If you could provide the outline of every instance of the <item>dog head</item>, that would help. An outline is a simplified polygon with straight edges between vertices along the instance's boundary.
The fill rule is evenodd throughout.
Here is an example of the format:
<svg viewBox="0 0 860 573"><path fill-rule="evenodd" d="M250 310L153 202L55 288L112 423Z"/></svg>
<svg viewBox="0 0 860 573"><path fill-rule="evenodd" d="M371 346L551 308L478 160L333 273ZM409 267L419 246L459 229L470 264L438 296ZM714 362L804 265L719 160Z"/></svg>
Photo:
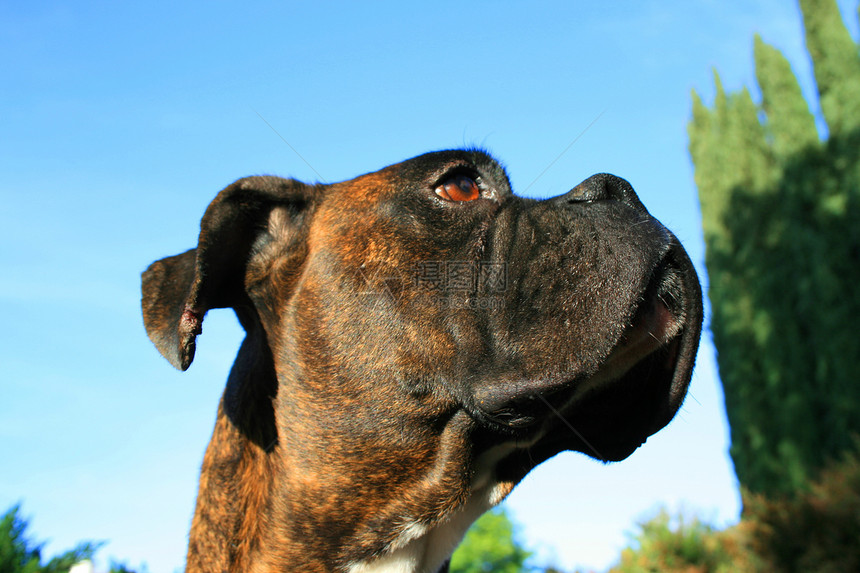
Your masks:
<svg viewBox="0 0 860 573"><path fill-rule="evenodd" d="M204 215L197 249L154 263L143 275L143 309L147 331L160 352L177 368L189 367L206 311L231 306L248 333L228 382L222 409L241 434L280 459L272 494L294 533L321 535L340 548L318 541L320 554L335 551L329 561L344 567L395 551L451 522L455 538L479 513L500 500L531 468L562 450L575 450L605 461L623 459L670 421L684 399L699 339L702 316L701 292L694 268L677 239L645 210L628 182L606 174L594 176L560 197L539 201L515 196L502 166L481 150L433 152L342 183L316 186L270 176L241 179L218 194Z"/></svg>

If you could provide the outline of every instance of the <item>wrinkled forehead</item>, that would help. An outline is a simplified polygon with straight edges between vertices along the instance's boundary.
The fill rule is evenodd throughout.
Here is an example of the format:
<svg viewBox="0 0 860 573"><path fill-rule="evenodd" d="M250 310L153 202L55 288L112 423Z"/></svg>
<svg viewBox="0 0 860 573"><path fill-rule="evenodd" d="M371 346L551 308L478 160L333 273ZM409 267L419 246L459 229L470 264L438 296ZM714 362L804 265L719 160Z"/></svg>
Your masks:
<svg viewBox="0 0 860 573"><path fill-rule="evenodd" d="M309 245L312 250L325 246L340 252L352 252L354 256L393 258L399 247L436 229L457 227L466 223L471 217L480 216L481 209L455 205L445 205L434 195L434 189L454 175L467 175L493 191L493 201L497 202L511 195L509 180L501 164L482 150L450 150L428 153L343 182L332 184L324 188L324 195L318 203L309 234Z"/></svg>

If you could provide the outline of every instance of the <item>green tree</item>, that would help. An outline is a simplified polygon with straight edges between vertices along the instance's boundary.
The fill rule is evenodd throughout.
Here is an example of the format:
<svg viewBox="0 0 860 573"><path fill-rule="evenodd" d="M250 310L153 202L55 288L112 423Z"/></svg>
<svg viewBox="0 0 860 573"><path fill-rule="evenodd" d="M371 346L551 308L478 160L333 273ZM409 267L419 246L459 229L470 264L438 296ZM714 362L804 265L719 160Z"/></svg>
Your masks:
<svg viewBox="0 0 860 573"><path fill-rule="evenodd" d="M767 496L744 492L745 511L741 522L722 531L697 518L683 515L670 516L664 509L651 519L640 523L627 548L623 550L619 562L609 573L838 573L860 571L860 472L860 438L837 461L829 463L803 491L785 495Z"/></svg>
<svg viewBox="0 0 860 573"><path fill-rule="evenodd" d="M745 526L750 548L768 565L762 571L786 573L837 573L860 570L860 466L860 440L853 449L845 452L841 460L827 465L807 490L796 495L768 498L761 495L745 495Z"/></svg>
<svg viewBox="0 0 860 573"><path fill-rule="evenodd" d="M860 55L842 20L835 0L801 0L807 49L812 59L821 113L818 124L827 131L819 135L815 118L786 57L756 36L754 43L756 77L762 100L757 105L748 90L727 94L717 74L714 107L707 107L697 93L693 92L693 117L687 129L702 213L712 314L711 325L731 431L731 454L740 484L752 492L770 495L799 491L826 463L851 446L851 436L860 432L860 344L855 325L860 315L860 118Z"/></svg>
<svg viewBox="0 0 860 573"><path fill-rule="evenodd" d="M41 553L44 543L35 543L26 536L27 521L19 516L19 506L13 506L0 520L0 573L67 573L73 565L83 560L91 558L100 545L89 542L83 542L73 549L51 559L48 563L43 565Z"/></svg>
<svg viewBox="0 0 860 573"><path fill-rule="evenodd" d="M723 532L695 517L680 515L672 518L664 509L655 516L638 524L639 532L632 537L630 545L622 551L620 562L608 573L757 573L764 570L758 565L757 558L750 553L749 544L742 530L737 527Z"/></svg>
<svg viewBox="0 0 860 573"><path fill-rule="evenodd" d="M530 570L525 566L525 561L533 554L523 547L515 537L514 524L504 508L496 508L480 517L468 531L462 543L452 556L450 571L454 573L519 573Z"/></svg>

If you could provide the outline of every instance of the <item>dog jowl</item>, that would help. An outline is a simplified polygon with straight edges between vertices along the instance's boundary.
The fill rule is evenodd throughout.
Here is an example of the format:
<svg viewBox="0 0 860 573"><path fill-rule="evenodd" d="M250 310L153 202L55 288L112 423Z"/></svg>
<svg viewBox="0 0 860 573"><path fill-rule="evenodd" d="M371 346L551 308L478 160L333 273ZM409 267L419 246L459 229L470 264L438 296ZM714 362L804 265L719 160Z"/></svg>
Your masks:
<svg viewBox="0 0 860 573"><path fill-rule="evenodd" d="M604 461L620 461L670 421L684 399L698 343L702 314L700 286L689 258L672 233L651 217L628 183L609 174L595 175L562 196L540 201L514 196L503 168L483 151L465 150L430 153L345 182L320 186L274 177L242 178L219 193L203 216L197 248L153 263L143 275L143 315L148 334L164 357L183 371L190 366L205 313L214 308L233 308L247 334L226 383L212 438L204 457L187 558L187 571L442 572L466 528L484 511L501 501L533 467L563 450L575 450Z"/></svg>

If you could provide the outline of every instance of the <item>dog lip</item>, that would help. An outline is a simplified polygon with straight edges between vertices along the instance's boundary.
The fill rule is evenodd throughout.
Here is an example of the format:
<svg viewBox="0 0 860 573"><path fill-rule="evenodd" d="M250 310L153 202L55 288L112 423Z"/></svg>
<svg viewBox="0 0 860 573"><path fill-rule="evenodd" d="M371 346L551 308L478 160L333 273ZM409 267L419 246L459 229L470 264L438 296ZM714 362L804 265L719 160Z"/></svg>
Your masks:
<svg viewBox="0 0 860 573"><path fill-rule="evenodd" d="M685 277L686 264L676 242L670 241L665 254L655 266L624 331L597 371L589 373L558 373L541 380L512 377L478 389L473 396L471 411L474 418L483 425L510 434L523 432L547 421L555 415L562 415L582 402L616 385L628 383L632 372L646 362L672 379L668 386L667 405L654 412L654 421L637 433L626 438L615 448L605 445L606 449L619 455L607 455L605 459L623 459L672 418L677 403L682 399L687 385L679 372L681 356L697 332L696 310L687 307L695 304L697 282ZM641 380L648 387L650 380Z"/></svg>
<svg viewBox="0 0 860 573"><path fill-rule="evenodd" d="M601 370L622 371L622 375L635 365L675 339L683 328L683 321L673 313L663 299L658 294L654 299L643 304L637 312L630 327L624 332L619 343L606 360L606 366Z"/></svg>
<svg viewBox="0 0 860 573"><path fill-rule="evenodd" d="M622 460L671 421L684 399L689 385L702 323L701 290L693 265L674 237L667 253L655 268L627 330L623 333L613 352L620 361L612 365L612 358L592 377L575 385L566 404L560 411L566 415L589 417L594 405L604 402L604 390L608 396L631 396L623 410L632 422L623 432L615 433L598 418L590 419L594 425L587 435L593 436L602 456L612 461Z"/></svg>
<svg viewBox="0 0 860 573"><path fill-rule="evenodd" d="M515 429L522 428L526 428L532 426L538 421L537 417L524 414L519 410L513 407L507 407L486 414L486 417L493 422L506 427Z"/></svg>
<svg viewBox="0 0 860 573"><path fill-rule="evenodd" d="M511 399L510 395L504 391L502 396L494 396L492 392L487 391L475 396L475 406L474 411L475 417L485 425L508 431L528 428L535 425L540 419L535 410L536 397L530 391L521 399Z"/></svg>
<svg viewBox="0 0 860 573"><path fill-rule="evenodd" d="M567 388L568 384L559 384L557 379L537 384L530 380L517 379L483 388L477 391L473 399L472 416L483 425L507 433L527 430L544 421L551 411L547 404L548 397Z"/></svg>
<svg viewBox="0 0 860 573"><path fill-rule="evenodd" d="M679 344L687 327L683 301L687 298L686 289L673 253L675 249L671 249L656 266L627 327L599 370L572 393L574 398L622 378L641 362L650 358L659 351L674 345L674 351L666 353L665 369L674 370Z"/></svg>

